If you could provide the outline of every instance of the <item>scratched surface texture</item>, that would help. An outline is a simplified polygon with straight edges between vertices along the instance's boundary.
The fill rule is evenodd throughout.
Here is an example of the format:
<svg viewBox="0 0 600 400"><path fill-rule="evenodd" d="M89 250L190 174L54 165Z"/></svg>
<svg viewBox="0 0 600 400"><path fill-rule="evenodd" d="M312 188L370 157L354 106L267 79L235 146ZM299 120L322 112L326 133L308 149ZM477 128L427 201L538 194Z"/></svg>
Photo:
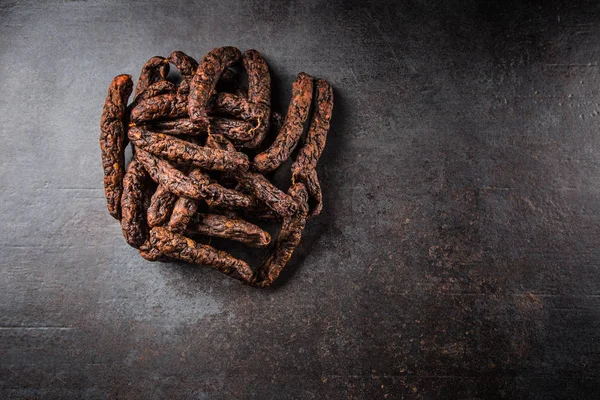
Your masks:
<svg viewBox="0 0 600 400"><path fill-rule="evenodd" d="M462 1L345 2L341 1L223 1L217 2L1 1L0 10L0 399L151 399L174 398L207 399L552 399L591 399L600 397L600 53L600 6L596 2ZM267 290L252 289L206 268L146 262L122 239L119 225L108 214L103 196L98 135L100 113L110 78L123 72L137 76L145 59L180 49L196 57L221 44L259 49L272 67L277 107L285 111L295 73L302 71L327 79L335 86L336 104L332 132L319 169L325 193L325 213L309 222L304 239L277 287Z"/></svg>

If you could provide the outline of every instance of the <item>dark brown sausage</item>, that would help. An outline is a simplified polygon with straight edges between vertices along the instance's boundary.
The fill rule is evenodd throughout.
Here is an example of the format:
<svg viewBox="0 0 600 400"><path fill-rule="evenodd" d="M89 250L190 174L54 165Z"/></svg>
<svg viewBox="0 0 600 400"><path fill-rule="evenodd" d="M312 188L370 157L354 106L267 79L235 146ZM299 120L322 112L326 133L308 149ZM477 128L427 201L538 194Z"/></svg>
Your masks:
<svg viewBox="0 0 600 400"><path fill-rule="evenodd" d="M253 137L248 143L244 143L243 147L253 149L258 147L264 140L269 130L270 117L271 111L271 79L267 63L258 51L251 49L244 52L243 57L243 64L246 70L248 78L248 102L253 105L253 115L252 120L254 124Z"/></svg>
<svg viewBox="0 0 600 400"><path fill-rule="evenodd" d="M316 167L324 149L332 115L334 101L332 88L325 80L317 80L316 85L316 90L315 109L304 145L300 150L296 159L292 166L292 182L304 182L310 197L315 201L315 205L313 209L310 213L311 216L319 215L322 209L322 195L320 183L316 171Z"/></svg>
<svg viewBox="0 0 600 400"><path fill-rule="evenodd" d="M131 111L130 120L135 123L141 123L155 120L179 118L187 116L187 97L179 93L168 93L144 99L138 102Z"/></svg>
<svg viewBox="0 0 600 400"><path fill-rule="evenodd" d="M241 54L237 48L228 46L214 49L204 56L190 84L190 90L188 104L190 118L194 121L208 126L208 120L206 110L209 100L221 75L226 69L240 60Z"/></svg>
<svg viewBox="0 0 600 400"><path fill-rule="evenodd" d="M313 83L311 77L304 73L300 73L293 85L292 98L283 124L273 144L265 151L257 155L254 160L254 165L257 170L262 173L270 172L274 170L287 160L297 144L299 139L302 134L306 120L307 120L312 99Z"/></svg>
<svg viewBox="0 0 600 400"><path fill-rule="evenodd" d="M168 61L176 67L184 79L191 79L195 73L198 66L197 61L188 55L181 51L173 51L167 58Z"/></svg>
<svg viewBox="0 0 600 400"><path fill-rule="evenodd" d="M180 197L176 202L170 219L168 225L169 229L175 232L184 232L193 217L196 213L198 208L198 201L184 197ZM204 173L201 169L194 169L189 173L188 177L202 183L202 185L206 185L210 183L210 179L208 175Z"/></svg>
<svg viewBox="0 0 600 400"><path fill-rule="evenodd" d="M257 271L253 284L259 287L265 287L269 286L276 280L291 257L296 247L300 243L302 232L305 226L308 212L308 194L303 183L296 183L289 189L289 194L298 204L298 211L291 217L285 218L280 232L276 240L273 251Z"/></svg>
<svg viewBox="0 0 600 400"><path fill-rule="evenodd" d="M177 91L180 96L185 96L187 101L187 96L189 93L190 86L190 82L197 69L198 65L197 61L191 57L184 53L180 51L174 51L167 58L170 63L174 64L181 74L181 81L178 86Z"/></svg>
<svg viewBox="0 0 600 400"><path fill-rule="evenodd" d="M236 151L235 147L231 141L222 135L216 134L212 134L207 136L207 138L205 146L214 149L219 149L227 151Z"/></svg>
<svg viewBox="0 0 600 400"><path fill-rule="evenodd" d="M244 97L225 92L221 92L215 97L212 111L216 113L225 114L244 120L250 120L257 117L256 116L257 109Z"/></svg>
<svg viewBox="0 0 600 400"><path fill-rule="evenodd" d="M122 212L121 225L124 237L128 244L133 247L138 248L145 242L148 230L146 223L144 204L144 185L148 178L143 166L138 160L136 154L128 167L123 182L123 192L121 204Z"/></svg>
<svg viewBox="0 0 600 400"><path fill-rule="evenodd" d="M309 129L307 133L304 145L300 150L296 159L292 166L292 173L295 180L300 181L306 180L309 173L316 168L319 159L325 147L326 143L327 134L329 130L333 107L333 91L330 85L324 80L317 80L316 85L316 90L315 109Z"/></svg>
<svg viewBox="0 0 600 400"><path fill-rule="evenodd" d="M308 193L310 198L314 200L315 203L313 208L310 213L310 216L316 216L320 214L322 210L323 206L323 201L321 187L316 170L314 169L309 172L304 181Z"/></svg>
<svg viewBox="0 0 600 400"><path fill-rule="evenodd" d="M286 194L273 185L269 180L262 175L254 172L246 171L235 174L237 181L241 184L260 201L262 202L279 215L283 217L291 216L296 210L297 207L295 202Z"/></svg>
<svg viewBox="0 0 600 400"><path fill-rule="evenodd" d="M198 214L196 222L190 227L190 231L200 234L228 239L240 242L252 247L266 247L270 242L270 235L259 227L255 225L238 218L231 218L223 215L211 214Z"/></svg>
<svg viewBox="0 0 600 400"><path fill-rule="evenodd" d="M296 203L286 194L273 185L269 180L259 173L246 171L244 172L237 172L232 175L240 184L245 189L256 197L256 199L263 203L280 216L290 216L296 209ZM207 139L206 146L216 149L229 149L233 148L233 144L225 137L218 135L210 135Z"/></svg>
<svg viewBox="0 0 600 400"><path fill-rule="evenodd" d="M137 82L134 94L135 99L136 98L149 87L149 86L158 81L166 78L169 72L169 63L164 57L154 56L147 61L143 67Z"/></svg>
<svg viewBox="0 0 600 400"><path fill-rule="evenodd" d="M200 264L208 266L218 270L223 273L245 282L249 282L252 276L252 272L248 264L241 260L235 258L223 251L220 251L210 246L198 243L186 237L168 230L162 227L154 227L150 233L150 242L156 249L166 256L193 264Z"/></svg>
<svg viewBox="0 0 600 400"><path fill-rule="evenodd" d="M136 97L132 103L128 106L128 110L131 112L140 102L148 98L149 98L164 94L173 93L177 90L173 83L166 80L159 80L148 87Z"/></svg>
<svg viewBox="0 0 600 400"><path fill-rule="evenodd" d="M104 184L108 210L110 214L116 219L120 219L120 205L124 172L125 168L124 149L124 139L127 134L126 115L126 111L127 101L131 93L133 85L130 75L119 75L113 79L109 88L107 97L105 101L100 123L100 138L99 136L104 174Z"/></svg>
<svg viewBox="0 0 600 400"><path fill-rule="evenodd" d="M204 194L201 188L203 182L199 182L187 176L182 172L178 170L166 161L159 158L141 149L137 149L136 154L136 158L141 162L148 173L153 180L160 185L164 186L167 190L181 197L186 197L194 199L202 199Z"/></svg>
<svg viewBox="0 0 600 400"><path fill-rule="evenodd" d="M203 126L192 121L188 118L179 118L177 119L161 121L153 121L151 127L153 132L156 132L169 135L203 135L208 134Z"/></svg>
<svg viewBox="0 0 600 400"><path fill-rule="evenodd" d="M220 134L235 142L244 142L252 139L254 135L251 122L234 119L222 118L210 118L210 133Z"/></svg>
<svg viewBox="0 0 600 400"><path fill-rule="evenodd" d="M252 123L245 121L219 117L209 117L210 123L210 132L216 134L222 134L237 142L241 142L246 141L252 138ZM151 125L154 132L178 136L186 135L201 136L208 134L208 132L205 125L194 122L188 118L176 118L178 119L152 121Z"/></svg>
<svg viewBox="0 0 600 400"><path fill-rule="evenodd" d="M177 196L169 191L166 187L159 184L155 192L152 196L150 205L147 211L147 220L149 228L162 225L167 222L172 212Z"/></svg>
<svg viewBox="0 0 600 400"><path fill-rule="evenodd" d="M129 134L129 138L134 145L147 151L173 161L189 163L208 170L225 171L240 171L247 170L249 165L248 157L244 154L240 152L231 152L199 146L190 142L167 135L152 132L140 127L131 127Z"/></svg>
<svg viewBox="0 0 600 400"><path fill-rule="evenodd" d="M139 148L136 155L154 181L163 186L169 191L180 197L185 197L198 200L202 199L206 201L208 205L229 208L246 208L255 201L249 196L231 189L228 189L216 183L209 183L195 179L193 175L187 176L165 161Z"/></svg>

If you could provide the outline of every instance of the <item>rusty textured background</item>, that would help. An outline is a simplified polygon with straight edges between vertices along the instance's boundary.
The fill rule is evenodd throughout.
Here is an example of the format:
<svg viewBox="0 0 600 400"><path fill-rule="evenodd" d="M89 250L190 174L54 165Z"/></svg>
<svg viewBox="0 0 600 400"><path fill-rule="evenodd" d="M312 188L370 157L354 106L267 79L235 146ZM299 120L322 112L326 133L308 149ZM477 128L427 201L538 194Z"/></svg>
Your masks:
<svg viewBox="0 0 600 400"><path fill-rule="evenodd" d="M592 399L600 397L600 92L600 6L595 1L485 1L481 0L380 2L227 0L218 2L32 1L0 1L0 398L102 399L106 398L283 399L425 399L448 398ZM309 223L304 239L279 285L271 290L255 290L207 269L145 262L123 240L118 224L108 215L103 197L98 136L98 120L108 84L116 73L137 75L146 58L179 49L197 57L220 44L259 49L271 65L280 109L286 107L294 74L303 71L330 80L337 91L333 130L319 169L325 192L325 214Z"/></svg>

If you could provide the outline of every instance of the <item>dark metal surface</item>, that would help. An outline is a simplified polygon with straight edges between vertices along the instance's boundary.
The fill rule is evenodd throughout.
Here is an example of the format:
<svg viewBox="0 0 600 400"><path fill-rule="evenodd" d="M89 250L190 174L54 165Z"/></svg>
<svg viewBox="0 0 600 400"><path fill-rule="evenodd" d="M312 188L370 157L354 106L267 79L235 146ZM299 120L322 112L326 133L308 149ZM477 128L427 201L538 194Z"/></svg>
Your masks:
<svg viewBox="0 0 600 400"><path fill-rule="evenodd" d="M424 1L387 2L297 1L146 2L4 1L0 3L0 344L0 398L392 399L479 398L598 398L600 394L600 153L599 116L600 7L591 2ZM330 80L336 91L333 129L319 169L325 194L325 213L309 222L304 238L277 288L255 290L208 269L146 262L122 239L119 225L108 214L103 196L98 134L100 112L110 79L121 72L136 76L147 58L180 49L198 58L220 44L259 49L272 67L275 92L284 110L295 74L302 71Z"/></svg>

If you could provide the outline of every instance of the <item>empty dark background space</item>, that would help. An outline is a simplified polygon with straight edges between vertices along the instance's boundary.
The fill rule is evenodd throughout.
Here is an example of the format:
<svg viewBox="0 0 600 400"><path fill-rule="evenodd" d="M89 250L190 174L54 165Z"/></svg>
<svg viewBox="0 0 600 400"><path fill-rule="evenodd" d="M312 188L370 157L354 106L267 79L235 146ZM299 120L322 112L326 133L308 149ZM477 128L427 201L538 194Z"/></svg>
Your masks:
<svg viewBox="0 0 600 400"><path fill-rule="evenodd" d="M379 399L552 399L594 399L600 397L600 149L599 131L600 5L594 1L403 1L399 2L293 1L148 2L144 1L1 1L0 8L0 398ZM98 134L99 116L110 79L121 72L136 76L146 59L178 49L198 58L221 44L261 50L272 69L274 96L284 112L295 76L300 70L332 82L337 100L328 145L318 169L325 194L325 213L309 222L301 244L276 287L265 291L247 287L207 268L146 262L123 240L118 223L108 215L103 195Z"/></svg>

